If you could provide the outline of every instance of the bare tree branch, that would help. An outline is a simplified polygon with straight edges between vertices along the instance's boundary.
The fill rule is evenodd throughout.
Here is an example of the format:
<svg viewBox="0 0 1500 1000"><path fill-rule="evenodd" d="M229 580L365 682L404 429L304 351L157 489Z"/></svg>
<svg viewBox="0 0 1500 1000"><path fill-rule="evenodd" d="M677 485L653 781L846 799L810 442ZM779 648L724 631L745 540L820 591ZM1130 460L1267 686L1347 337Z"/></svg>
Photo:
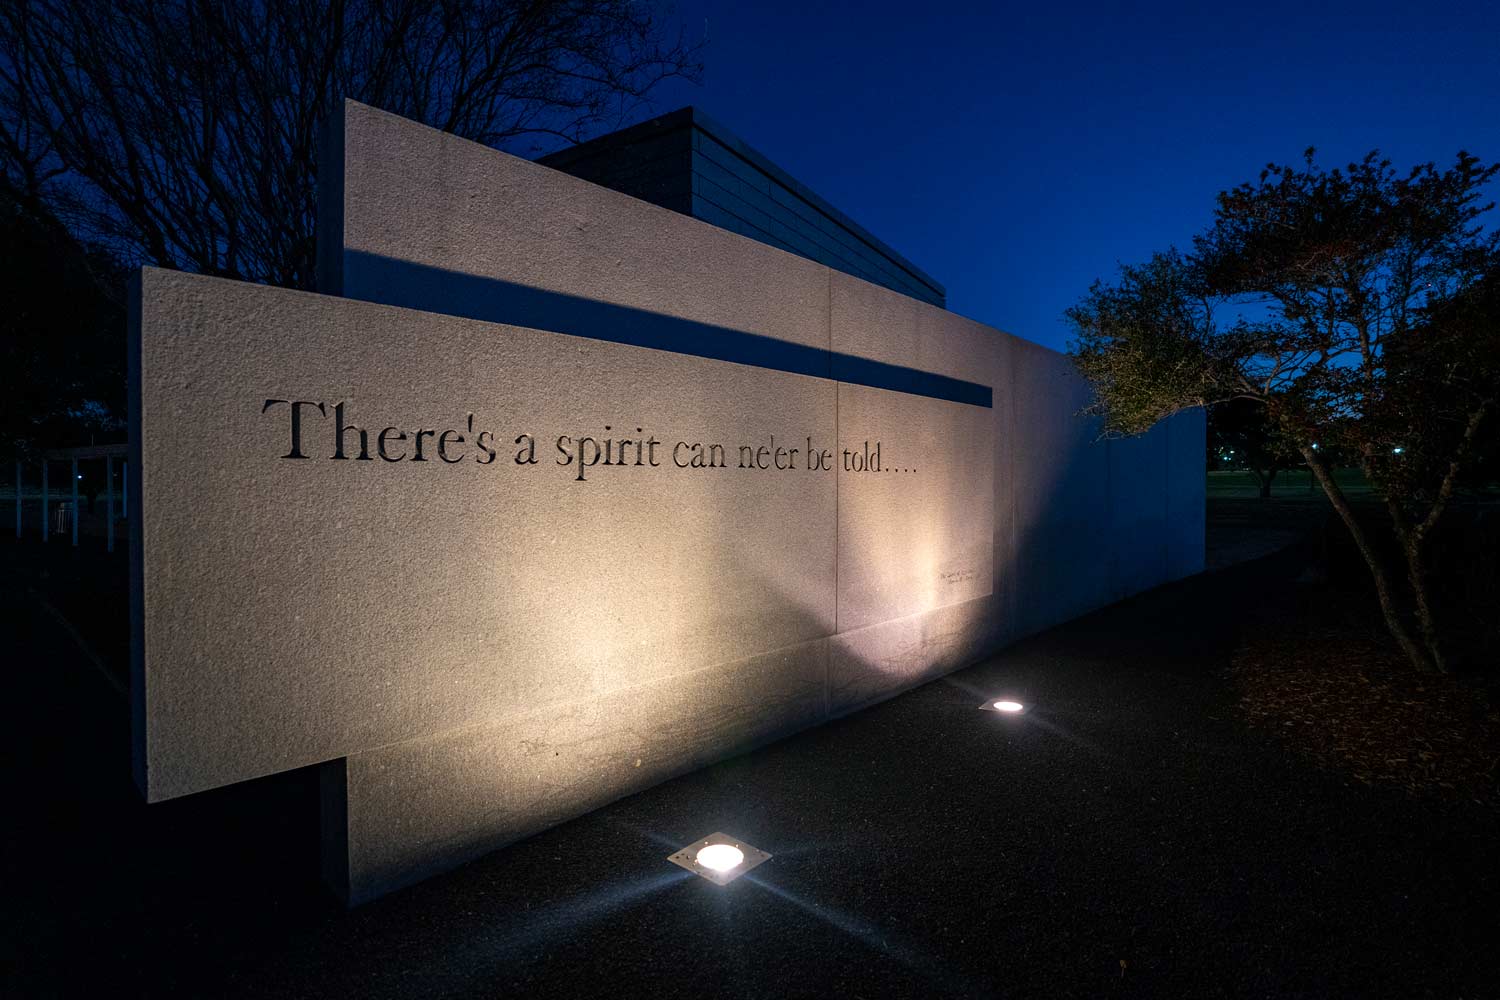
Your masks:
<svg viewBox="0 0 1500 1000"><path fill-rule="evenodd" d="M281 4L225 4L207 0L16 0L0 9L0 170L10 192L31 192L86 245L103 247L121 259L294 287L313 287L316 148L319 124L347 96L489 145L504 146L531 139L575 142L638 111L663 80L699 74L699 46L667 31L653 6L628 0L315 0Z"/></svg>

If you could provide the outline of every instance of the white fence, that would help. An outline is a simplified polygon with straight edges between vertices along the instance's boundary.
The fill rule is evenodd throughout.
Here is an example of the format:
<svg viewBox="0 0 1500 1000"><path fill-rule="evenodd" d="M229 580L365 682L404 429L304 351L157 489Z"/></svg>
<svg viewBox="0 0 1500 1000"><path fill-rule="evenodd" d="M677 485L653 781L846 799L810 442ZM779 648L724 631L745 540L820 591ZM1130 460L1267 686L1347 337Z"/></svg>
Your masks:
<svg viewBox="0 0 1500 1000"><path fill-rule="evenodd" d="M115 549L117 496L119 500L119 519L128 519L128 484L129 480L128 445L121 443L52 450L44 453L40 465L41 506L39 522L41 541L49 541L52 534L70 533L72 546L79 545L79 504L80 462L101 461L104 465L106 512L105 538L108 552ZM17 459L15 466L14 489L16 539L22 539L25 533L24 505L25 463ZM67 462L70 470L67 490L58 490L55 505L50 474L53 463ZM115 475L117 464L120 472L120 489L116 490Z"/></svg>

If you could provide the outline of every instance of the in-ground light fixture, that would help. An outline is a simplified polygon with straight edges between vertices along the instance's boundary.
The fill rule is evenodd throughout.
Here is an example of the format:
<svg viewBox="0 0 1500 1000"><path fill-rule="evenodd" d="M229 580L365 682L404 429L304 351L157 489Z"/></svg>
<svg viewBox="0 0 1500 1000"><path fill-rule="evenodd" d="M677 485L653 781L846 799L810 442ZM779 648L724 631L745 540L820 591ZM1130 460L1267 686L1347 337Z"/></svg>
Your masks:
<svg viewBox="0 0 1500 1000"><path fill-rule="evenodd" d="M720 885L725 885L770 859L772 855L724 833L716 832L681 849L668 857L670 862Z"/></svg>
<svg viewBox="0 0 1500 1000"><path fill-rule="evenodd" d="M1030 711L1030 705L1018 699L1006 697L1006 698L991 699L987 700L978 707L982 710L994 712L1005 715L1022 715Z"/></svg>

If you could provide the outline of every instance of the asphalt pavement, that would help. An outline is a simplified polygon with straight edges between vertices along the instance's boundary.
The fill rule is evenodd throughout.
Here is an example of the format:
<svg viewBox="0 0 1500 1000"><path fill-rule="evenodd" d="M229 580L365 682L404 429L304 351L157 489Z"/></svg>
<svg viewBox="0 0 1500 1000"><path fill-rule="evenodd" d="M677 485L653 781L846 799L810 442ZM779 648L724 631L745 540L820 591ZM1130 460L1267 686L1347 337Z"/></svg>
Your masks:
<svg viewBox="0 0 1500 1000"><path fill-rule="evenodd" d="M349 913L317 885L317 787L312 771L295 772L146 808L129 782L127 707L107 677L124 645L88 641L100 627L70 635L26 570L11 573L0 623L7 691L0 996L387 997L1473 997L1500 996L1495 815L1363 785L1300 760L1240 718L1224 671L1246 607L1292 589L1306 561L1296 550L1165 587L1024 641L979 664L865 711L660 786ZM714 831L726 831L774 855L752 873L722 888L666 862L674 849ZM977 710L981 700L1015 693L1033 708L1017 718Z"/></svg>

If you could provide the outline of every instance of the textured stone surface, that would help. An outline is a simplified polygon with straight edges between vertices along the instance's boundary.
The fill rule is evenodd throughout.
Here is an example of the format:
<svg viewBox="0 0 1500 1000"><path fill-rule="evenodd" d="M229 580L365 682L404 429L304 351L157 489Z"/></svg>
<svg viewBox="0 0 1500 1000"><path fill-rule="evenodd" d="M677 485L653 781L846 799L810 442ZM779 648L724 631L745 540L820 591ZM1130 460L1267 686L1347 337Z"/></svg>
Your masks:
<svg viewBox="0 0 1500 1000"><path fill-rule="evenodd" d="M326 792L346 794L345 838L346 852L327 873L331 882L346 879L350 902L362 901L569 819L635 791L805 727L824 718L828 640L818 640L756 657L528 713L506 720L350 756Z"/></svg>
<svg viewBox="0 0 1500 1000"><path fill-rule="evenodd" d="M830 715L845 714L968 665L995 647L999 627L995 599L988 596L843 633L832 639L829 658L828 697Z"/></svg>
<svg viewBox="0 0 1500 1000"><path fill-rule="evenodd" d="M994 385L998 351L1012 338L992 328L926 303L842 273L832 272L829 286L832 349L846 354Z"/></svg>
<svg viewBox="0 0 1500 1000"><path fill-rule="evenodd" d="M341 221L326 228L342 232L342 260L335 264L338 245L320 247L324 291L362 299L548 329L582 299L825 349L828 344L828 268L537 164L350 102L344 108L342 189L325 188L326 210L339 208ZM628 316L613 314L595 335L620 336ZM585 309L573 309L582 324L592 321ZM564 300L536 296L537 291L556 293ZM390 260L409 265L406 271L386 265Z"/></svg>
<svg viewBox="0 0 1500 1000"><path fill-rule="evenodd" d="M885 534L884 545L873 537L867 549L871 565L841 575L840 630L846 630L991 593L1001 596L994 604L996 637L1007 634L1013 614L1014 519L1010 470L1014 433L1010 359L1014 338L976 322L848 275L833 273L830 284L831 347L837 353L989 384L993 393L991 408L957 407L932 401L906 409L898 404L877 405L885 396L860 387L846 386L840 390L840 427L846 441L862 441L848 420L877 414L899 423L919 412L931 438L946 438L948 445L927 451L942 460L934 472L951 463L970 465L969 474L989 463L987 501L971 488L963 500L951 485L941 500L901 494L884 502L907 505L910 515L902 520L887 520L876 492L840 491L840 536ZM880 550L888 545L900 546L906 581L898 585ZM965 569L980 574L989 566L989 584L963 577ZM947 570L921 575L943 560L956 563ZM939 483L923 470L921 485L930 491ZM964 538L936 543L935 536L951 532ZM892 522L906 525L905 532L889 532ZM987 541L991 551L986 555L976 549ZM987 540L975 533L988 530ZM935 532L938 520L947 526Z"/></svg>
<svg viewBox="0 0 1500 1000"><path fill-rule="evenodd" d="M738 444L834 438L835 385L823 380L625 346L173 273L148 271L143 275L140 430L146 563L144 683L149 793L162 798L571 700L824 637L834 632L835 474L735 468ZM282 458L290 448L288 405L260 413L266 398L345 402L345 419L366 429L372 453L384 426L404 428L406 462L332 460L335 420L305 409L301 461ZM658 437L660 466L589 467L559 466L558 435L639 436ZM410 461L416 428L454 429L468 439L458 463L439 462L433 435L425 438L426 462ZM728 468L675 469L673 452L677 441L724 443ZM538 465L517 466L512 438L535 434ZM479 428L493 431L498 460L480 465L473 441Z"/></svg>
<svg viewBox="0 0 1500 1000"><path fill-rule="evenodd" d="M991 409L849 384L839 384L838 417L840 435L838 517L838 631L852 630L990 594L992 582L993 534L993 415Z"/></svg>
<svg viewBox="0 0 1500 1000"><path fill-rule="evenodd" d="M999 334L993 356L991 381L993 386L994 499L992 561L992 593L995 609L994 642L1001 645L1020 635L1018 605L1021 580L1018 563L1015 476L1015 455L1017 441L1026 431L1016 423L1015 355L1021 349L1019 339L1007 334Z"/></svg>

